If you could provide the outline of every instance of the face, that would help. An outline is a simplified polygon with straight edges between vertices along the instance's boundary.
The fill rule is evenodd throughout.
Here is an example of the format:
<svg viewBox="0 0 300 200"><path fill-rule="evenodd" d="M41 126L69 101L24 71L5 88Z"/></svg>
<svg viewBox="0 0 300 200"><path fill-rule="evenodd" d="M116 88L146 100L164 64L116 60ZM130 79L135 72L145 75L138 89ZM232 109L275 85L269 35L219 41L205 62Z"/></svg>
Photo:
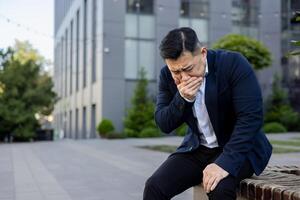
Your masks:
<svg viewBox="0 0 300 200"><path fill-rule="evenodd" d="M182 54L177 60L170 59L166 59L165 61L169 69L176 84L177 85L187 80L192 77L197 77L204 76L205 72L206 59L207 53L207 49L204 47L196 53L192 54L192 53L187 51Z"/></svg>

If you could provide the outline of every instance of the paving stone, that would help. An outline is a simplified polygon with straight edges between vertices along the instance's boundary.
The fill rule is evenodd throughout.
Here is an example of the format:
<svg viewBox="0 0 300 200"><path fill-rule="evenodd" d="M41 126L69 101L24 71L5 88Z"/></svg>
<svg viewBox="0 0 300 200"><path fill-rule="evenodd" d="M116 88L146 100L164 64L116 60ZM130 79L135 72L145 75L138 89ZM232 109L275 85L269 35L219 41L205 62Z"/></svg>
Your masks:
<svg viewBox="0 0 300 200"><path fill-rule="evenodd" d="M7 144L0 144L0 200L60 200L105 200L109 199L136 200L141 200L145 181L170 154L137 148L136 146L155 145L161 144L178 145L182 142L182 137L166 137L164 138L142 139L108 140L99 139L87 140L74 140L66 139L61 141L49 142L19 143ZM295 154L273 155L270 162L276 164L300 164L299 156L300 152ZM174 200L192 200L192 189L190 189L175 197ZM288 194L282 193L287 196L291 196L295 199L298 194ZM289 138L295 137L295 135L288 134ZM261 192L263 192L267 194L268 189Z"/></svg>

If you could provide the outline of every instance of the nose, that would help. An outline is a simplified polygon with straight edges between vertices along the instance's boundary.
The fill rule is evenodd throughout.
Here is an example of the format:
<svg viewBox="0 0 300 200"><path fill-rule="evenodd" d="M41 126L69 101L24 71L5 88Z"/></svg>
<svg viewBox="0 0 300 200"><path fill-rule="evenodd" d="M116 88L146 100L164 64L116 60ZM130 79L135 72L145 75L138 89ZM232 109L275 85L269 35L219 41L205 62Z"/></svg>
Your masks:
<svg viewBox="0 0 300 200"><path fill-rule="evenodd" d="M183 81L187 81L190 77L187 73L183 72L181 74L181 80Z"/></svg>

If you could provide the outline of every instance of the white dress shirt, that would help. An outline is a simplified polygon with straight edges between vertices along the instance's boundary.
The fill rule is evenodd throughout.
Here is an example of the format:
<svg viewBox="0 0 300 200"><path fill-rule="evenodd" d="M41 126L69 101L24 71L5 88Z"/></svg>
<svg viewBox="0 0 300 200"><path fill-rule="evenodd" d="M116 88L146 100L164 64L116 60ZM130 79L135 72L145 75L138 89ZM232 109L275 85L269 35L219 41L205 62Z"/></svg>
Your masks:
<svg viewBox="0 0 300 200"><path fill-rule="evenodd" d="M191 102L195 101L195 102L192 109L193 109L193 113L194 115L197 119L197 126L199 130L200 134L200 144L210 148L218 147L218 142L209 117L205 103L205 90L206 78L205 76L203 82L200 86L196 95L196 98L192 101L185 98L187 101ZM208 74L208 64L206 59L205 74Z"/></svg>

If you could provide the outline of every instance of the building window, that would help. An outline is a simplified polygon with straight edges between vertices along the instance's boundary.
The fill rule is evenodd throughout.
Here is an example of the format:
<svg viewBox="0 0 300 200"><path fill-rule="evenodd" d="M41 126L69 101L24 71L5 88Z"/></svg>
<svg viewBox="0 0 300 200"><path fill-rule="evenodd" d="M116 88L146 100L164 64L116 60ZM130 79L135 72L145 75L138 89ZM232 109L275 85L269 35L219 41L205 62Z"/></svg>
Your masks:
<svg viewBox="0 0 300 200"><path fill-rule="evenodd" d="M127 0L127 7L126 9L127 13L138 13L138 12L146 14L153 14L154 7L153 0Z"/></svg>
<svg viewBox="0 0 300 200"><path fill-rule="evenodd" d="M86 77L87 61L87 0L84 0L83 15L84 19L82 20L84 20L83 25L83 88L87 87L86 86Z"/></svg>
<svg viewBox="0 0 300 200"><path fill-rule="evenodd" d="M70 54L70 95L72 94L73 86L73 20L71 20L70 27L70 52L69 50Z"/></svg>
<svg viewBox="0 0 300 200"><path fill-rule="evenodd" d="M76 14L76 91L80 90L79 89L79 56L80 58L79 53L80 52L79 49L80 31L80 10L78 10Z"/></svg>
<svg viewBox="0 0 300 200"><path fill-rule="evenodd" d="M259 4L260 2L256 0L251 1L247 0L233 0L232 3L232 22L233 28L232 32L249 36L258 39L258 34L259 14Z"/></svg>
<svg viewBox="0 0 300 200"><path fill-rule="evenodd" d="M79 112L78 108L76 108L75 113L75 139L78 139L79 137L79 124L78 126L79 120Z"/></svg>
<svg viewBox="0 0 300 200"><path fill-rule="evenodd" d="M86 107L83 107L82 120L82 132L83 138L87 138L87 134L86 119Z"/></svg>
<svg viewBox="0 0 300 200"><path fill-rule="evenodd" d="M155 23L154 8L154 4L153 0L127 0L126 14L125 19L125 77L128 79L137 79L139 70L142 68L146 69L148 79L155 79ZM141 54L140 52L144 52Z"/></svg>
<svg viewBox="0 0 300 200"><path fill-rule="evenodd" d="M73 138L72 135L73 135L72 126L72 110L70 110L69 115L69 138Z"/></svg>
<svg viewBox="0 0 300 200"><path fill-rule="evenodd" d="M92 105L91 114L91 138L96 138L96 104L94 104Z"/></svg>
<svg viewBox="0 0 300 200"><path fill-rule="evenodd" d="M65 40L63 36L61 39L61 45L60 52L61 50L60 65L61 63L60 68L61 68L60 73L61 71L60 76L60 97L63 97L63 89L64 83L63 79L64 69L64 55L65 57L64 48L64 40Z"/></svg>
<svg viewBox="0 0 300 200"><path fill-rule="evenodd" d="M67 87L68 83L67 85L68 75L67 77L68 73L68 49L69 51L68 46L68 29L66 29L65 34L65 66L64 64L65 70L64 75L65 73L64 82L64 87L65 85L64 90L65 90L64 93L65 97L67 97Z"/></svg>
<svg viewBox="0 0 300 200"><path fill-rule="evenodd" d="M64 138L67 138L68 137L67 122L67 112L65 112L63 116L63 126Z"/></svg>
<svg viewBox="0 0 300 200"><path fill-rule="evenodd" d="M208 14L209 4L208 0L200 0L196 1L186 0L181 0L181 2L179 24L180 27L189 27L193 29L196 33L198 38L201 43L207 45L208 43Z"/></svg>
<svg viewBox="0 0 300 200"><path fill-rule="evenodd" d="M92 83L96 82L96 55L97 57L96 51L97 45L97 0L93 0L92 17L93 22L92 25L92 75L91 73L92 79Z"/></svg>

